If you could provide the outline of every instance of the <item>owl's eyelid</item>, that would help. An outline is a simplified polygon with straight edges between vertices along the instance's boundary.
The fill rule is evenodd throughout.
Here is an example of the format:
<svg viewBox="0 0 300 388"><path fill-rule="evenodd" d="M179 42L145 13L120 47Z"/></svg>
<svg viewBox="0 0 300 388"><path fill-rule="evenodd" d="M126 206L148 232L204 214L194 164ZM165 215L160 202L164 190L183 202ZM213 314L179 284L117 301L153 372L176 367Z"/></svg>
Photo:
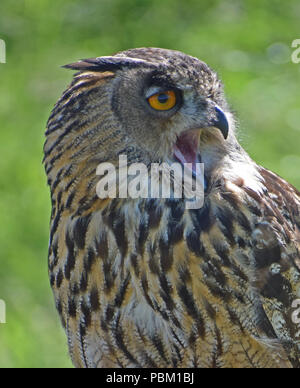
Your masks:
<svg viewBox="0 0 300 388"><path fill-rule="evenodd" d="M163 93L169 90L172 90L172 88L168 88L159 86L150 86L152 87L148 88L145 94L146 99L148 99L154 95L156 94Z"/></svg>

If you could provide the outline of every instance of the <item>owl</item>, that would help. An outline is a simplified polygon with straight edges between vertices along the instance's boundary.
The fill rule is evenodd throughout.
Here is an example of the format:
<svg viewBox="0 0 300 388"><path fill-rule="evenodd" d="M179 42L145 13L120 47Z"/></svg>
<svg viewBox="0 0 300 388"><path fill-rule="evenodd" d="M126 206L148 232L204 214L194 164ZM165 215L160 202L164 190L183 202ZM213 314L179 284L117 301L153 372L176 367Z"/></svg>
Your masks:
<svg viewBox="0 0 300 388"><path fill-rule="evenodd" d="M77 368L129 367L152 368L295 368L300 367L300 336L294 309L300 297L300 193L288 183L270 171L256 164L239 144L235 134L236 122L225 99L223 86L216 73L200 60L180 52L157 48L141 48L124 51L112 56L84 60L65 66L76 71L71 84L56 104L48 121L44 151L44 163L51 194L52 207L49 250L49 275L57 309L67 336L70 357ZM101 198L97 193L98 176L97 169L100 164L109 163L117 169L120 155L126 156L129 167L137 163L145 165L148 169L154 164L190 164L194 180L198 173L194 167L198 162L203 164L203 202L200 208L187 208L188 198L117 197Z"/></svg>

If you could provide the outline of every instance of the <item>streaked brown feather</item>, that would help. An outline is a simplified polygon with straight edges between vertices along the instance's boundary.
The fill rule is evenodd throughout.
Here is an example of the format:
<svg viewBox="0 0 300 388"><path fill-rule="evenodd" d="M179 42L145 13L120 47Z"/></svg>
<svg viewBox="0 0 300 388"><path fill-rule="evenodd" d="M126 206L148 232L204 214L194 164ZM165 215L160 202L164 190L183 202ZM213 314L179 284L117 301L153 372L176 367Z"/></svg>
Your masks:
<svg viewBox="0 0 300 388"><path fill-rule="evenodd" d="M118 120L113 114L110 95L115 73L91 71L78 74L69 88L58 102L49 119L45 149L45 166L51 190L52 208L49 256L49 272L57 308L67 333L70 353L75 366L80 367L300 367L299 340L296 336L297 326L292 321L292 301L300 297L300 193L280 177L248 160L256 175L252 180L260 180L261 190L257 191L247 183L248 175L236 170L233 178L229 178L219 164L211 174L203 209L186 211L183 200L100 200L94 191L98 180L94 170L99 162L109 160L116 164L115 149L124 150L138 159L139 146L133 149L126 135L118 129ZM202 140L210 147L215 137Z"/></svg>

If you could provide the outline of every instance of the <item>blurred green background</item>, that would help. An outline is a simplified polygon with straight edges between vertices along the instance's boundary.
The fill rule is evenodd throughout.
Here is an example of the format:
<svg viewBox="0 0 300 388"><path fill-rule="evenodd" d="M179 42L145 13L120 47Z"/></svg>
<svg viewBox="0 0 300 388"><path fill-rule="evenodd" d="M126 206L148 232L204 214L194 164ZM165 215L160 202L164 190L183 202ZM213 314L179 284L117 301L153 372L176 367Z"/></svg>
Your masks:
<svg viewBox="0 0 300 388"><path fill-rule="evenodd" d="M273 170L300 188L300 100L299 96L300 66L291 62L291 42L300 37L300 0L289 1L251 0L246 1L190 0L0 0L0 39L5 40L7 47L7 64L0 64L0 286L0 299L5 300L7 307L7 324L0 324L0 367L71 367L67 352L66 340L55 311L47 274L47 248L50 207L49 194L41 161L45 124L54 104L71 79L72 73L59 66L83 58L110 54L133 47L156 46L180 50L202 59L218 71L226 86L227 96L240 121L239 137L244 147L256 161Z"/></svg>

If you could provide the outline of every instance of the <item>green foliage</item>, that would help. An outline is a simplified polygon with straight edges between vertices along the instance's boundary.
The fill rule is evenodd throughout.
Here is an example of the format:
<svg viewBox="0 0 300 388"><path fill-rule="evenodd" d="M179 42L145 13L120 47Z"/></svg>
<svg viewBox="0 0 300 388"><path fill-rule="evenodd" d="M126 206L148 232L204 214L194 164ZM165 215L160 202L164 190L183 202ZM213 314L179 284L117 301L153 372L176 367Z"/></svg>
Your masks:
<svg viewBox="0 0 300 388"><path fill-rule="evenodd" d="M7 305L7 324L0 325L0 367L71 367L67 354L66 340L55 311L47 274L47 247L50 206L49 194L42 165L42 151L46 121L55 102L71 79L71 73L59 67L78 59L111 54L131 47L156 46L181 50L202 59L218 71L226 86L227 95L240 121L239 136L243 145L255 160L276 172L300 188L300 136L300 102L299 98L300 66L291 62L291 42L299 37L300 1L234 0L185 0L0 0L0 38L7 42L7 64L0 64L0 211L1 222L0 243L0 299L4 299Z"/></svg>

